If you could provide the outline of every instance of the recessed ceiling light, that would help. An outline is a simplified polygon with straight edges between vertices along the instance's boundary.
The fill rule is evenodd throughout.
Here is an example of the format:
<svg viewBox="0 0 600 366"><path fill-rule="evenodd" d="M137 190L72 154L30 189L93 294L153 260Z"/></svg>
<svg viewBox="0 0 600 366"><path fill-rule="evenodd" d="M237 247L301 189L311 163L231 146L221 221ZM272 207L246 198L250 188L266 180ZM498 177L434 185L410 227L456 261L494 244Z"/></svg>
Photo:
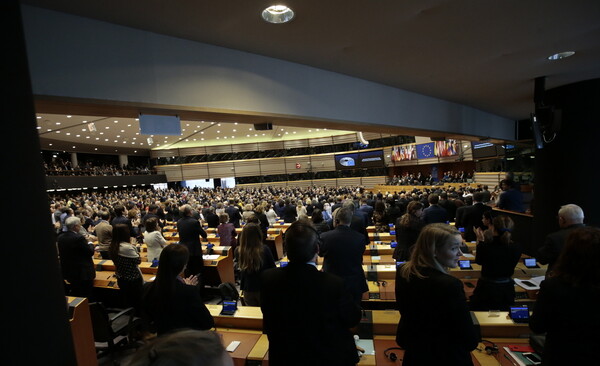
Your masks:
<svg viewBox="0 0 600 366"><path fill-rule="evenodd" d="M61 125L61 122L57 122L54 124L58 125Z"/></svg>
<svg viewBox="0 0 600 366"><path fill-rule="evenodd" d="M103 132L98 133L101 135L102 135L105 133Z"/></svg>
<svg viewBox="0 0 600 366"><path fill-rule="evenodd" d="M566 52L562 52L554 54L548 57L548 60L558 60L566 58L571 56L575 54L575 52L573 51L564 51Z"/></svg>
<svg viewBox="0 0 600 366"><path fill-rule="evenodd" d="M216 137L216 139L221 139L218 137Z"/></svg>
<svg viewBox="0 0 600 366"><path fill-rule="evenodd" d="M85 120L83 121L81 122L83 123L87 123L87 121Z"/></svg>
<svg viewBox="0 0 600 366"><path fill-rule="evenodd" d="M90 137L91 136L86 136L86 139L89 139Z"/></svg>
<svg viewBox="0 0 600 366"><path fill-rule="evenodd" d="M35 127L39 130L40 128L41 130L41 126L40 126Z"/></svg>
<svg viewBox="0 0 600 366"><path fill-rule="evenodd" d="M201 138L201 141L204 141L204 138Z"/></svg>
<svg viewBox="0 0 600 366"><path fill-rule="evenodd" d="M221 125L221 123L217 124L218 127L222 126Z"/></svg>
<svg viewBox="0 0 600 366"><path fill-rule="evenodd" d="M55 131L56 133L60 133L60 131Z"/></svg>
<svg viewBox="0 0 600 366"><path fill-rule="evenodd" d="M202 134L204 134L204 131L199 132Z"/></svg>
<svg viewBox="0 0 600 366"><path fill-rule="evenodd" d="M70 115L65 116L68 118L69 118L73 117Z"/></svg>
<svg viewBox="0 0 600 366"><path fill-rule="evenodd" d="M238 122L235 122L234 125L238 125Z"/></svg>
<svg viewBox="0 0 600 366"><path fill-rule="evenodd" d="M237 132L237 130L235 129L233 129L233 132Z"/></svg>
<svg viewBox="0 0 600 366"><path fill-rule="evenodd" d="M114 123L118 123L118 120L114 120Z"/></svg>
<svg viewBox="0 0 600 366"><path fill-rule="evenodd" d="M105 129L110 129L110 127L108 126L106 126Z"/></svg>
<svg viewBox="0 0 600 366"><path fill-rule="evenodd" d="M131 124L128 124L127 127L131 127Z"/></svg>
<svg viewBox="0 0 600 366"><path fill-rule="evenodd" d="M49 146L52 146L54 144L50 143Z"/></svg>
<svg viewBox="0 0 600 366"><path fill-rule="evenodd" d="M115 136L118 138L120 138L120 135Z"/></svg>
<svg viewBox="0 0 600 366"><path fill-rule="evenodd" d="M95 150L98 150L98 148L95 148Z"/></svg>
<svg viewBox="0 0 600 366"><path fill-rule="evenodd" d="M51 132L53 130L51 129L47 129L47 132Z"/></svg>
<svg viewBox="0 0 600 366"><path fill-rule="evenodd" d="M272 5L263 10L261 15L264 20L270 23L275 24L281 24L289 22L293 19L295 14L293 10L284 5Z"/></svg>
<svg viewBox="0 0 600 366"><path fill-rule="evenodd" d="M77 147L75 146L71 147L74 149Z"/></svg>
<svg viewBox="0 0 600 366"><path fill-rule="evenodd" d="M35 117L38 119L39 119L43 118L40 116Z"/></svg>
<svg viewBox="0 0 600 366"><path fill-rule="evenodd" d="M76 135L76 137L80 137L82 135L77 134L79 135Z"/></svg>
<svg viewBox="0 0 600 366"><path fill-rule="evenodd" d="M217 130L217 133L220 133L220 130Z"/></svg>

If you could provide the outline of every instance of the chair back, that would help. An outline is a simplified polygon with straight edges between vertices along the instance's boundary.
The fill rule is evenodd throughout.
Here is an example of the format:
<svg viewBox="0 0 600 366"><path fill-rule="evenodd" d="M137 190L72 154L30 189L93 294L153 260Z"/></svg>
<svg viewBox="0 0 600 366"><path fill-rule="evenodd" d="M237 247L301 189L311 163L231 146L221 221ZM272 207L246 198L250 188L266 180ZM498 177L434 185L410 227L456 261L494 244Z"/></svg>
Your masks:
<svg viewBox="0 0 600 366"><path fill-rule="evenodd" d="M89 303L89 305L91 318L94 337L95 342L107 342L114 339L113 331L110 323L108 313L106 309L102 303L98 302Z"/></svg>

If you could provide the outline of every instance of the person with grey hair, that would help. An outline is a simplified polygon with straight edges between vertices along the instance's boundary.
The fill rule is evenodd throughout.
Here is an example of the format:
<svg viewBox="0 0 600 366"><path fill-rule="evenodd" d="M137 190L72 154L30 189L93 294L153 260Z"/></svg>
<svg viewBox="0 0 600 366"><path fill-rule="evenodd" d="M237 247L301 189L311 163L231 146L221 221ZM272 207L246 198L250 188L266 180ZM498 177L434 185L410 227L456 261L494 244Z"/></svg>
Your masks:
<svg viewBox="0 0 600 366"><path fill-rule="evenodd" d="M549 273L552 269L560 254L568 236L572 230L584 226L584 212L580 206L573 204L562 205L558 212L558 222L560 230L550 234L546 238L544 244L538 250L537 260L542 264L548 264L547 272Z"/></svg>
<svg viewBox="0 0 600 366"><path fill-rule="evenodd" d="M205 331L188 329L184 329L158 337L141 347L128 361L127 366L162 366L166 365L173 366L232 366L233 362L232 358L225 350L217 333L212 331Z"/></svg>
<svg viewBox="0 0 600 366"><path fill-rule="evenodd" d="M190 255L185 275L187 276L196 275L200 278L204 265L202 255L202 249L200 240L200 236L206 240L207 240L207 233L202 228L198 219L193 217L193 208L188 204L181 206L180 211L183 217L177 221L177 228L179 235L179 244L186 246Z"/></svg>
<svg viewBox="0 0 600 366"><path fill-rule="evenodd" d="M367 242L364 236L349 227L354 213L347 207L343 207L336 211L333 224L335 229L320 234L322 242L319 251L319 255L324 257L323 271L335 274L343 278L345 284L346 290L350 292L354 301L359 305L362 298L362 294L368 290L365 274L362 265L362 258Z"/></svg>
<svg viewBox="0 0 600 366"><path fill-rule="evenodd" d="M66 231L58 236L57 243L62 274L64 279L70 284L70 288L69 295L77 297L87 297L88 299L92 297L93 283L96 275L93 262L94 248L93 244L88 242L84 236L78 233L82 225L79 217L72 216L65 219Z"/></svg>
<svg viewBox="0 0 600 366"><path fill-rule="evenodd" d="M366 229L368 220L364 211L357 210L355 205L352 200L349 199L344 201L341 207L346 209L352 212L352 218L349 224L352 229L362 234L365 238L368 244L370 240ZM335 218L332 218L332 223L331 228L335 227Z"/></svg>

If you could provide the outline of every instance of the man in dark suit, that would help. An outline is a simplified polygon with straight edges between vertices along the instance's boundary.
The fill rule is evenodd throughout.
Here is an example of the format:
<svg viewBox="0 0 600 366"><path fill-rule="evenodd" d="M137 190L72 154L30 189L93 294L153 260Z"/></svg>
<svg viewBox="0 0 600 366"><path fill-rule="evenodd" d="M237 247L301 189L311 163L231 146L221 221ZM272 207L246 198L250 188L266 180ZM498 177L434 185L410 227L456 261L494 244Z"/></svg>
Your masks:
<svg viewBox="0 0 600 366"><path fill-rule="evenodd" d="M94 248L93 244L88 242L79 232L81 228L81 220L77 217L70 217L65 220L67 231L59 235L57 243L58 247L61 267L63 278L70 283L70 296L92 298L93 282L96 275L93 262Z"/></svg>
<svg viewBox="0 0 600 366"><path fill-rule="evenodd" d="M370 242L366 228L368 227L367 222L366 214L362 211L356 209L353 201L347 200L343 202L342 208L345 208L349 210L353 213L352 219L350 223L350 228L362 234L365 238L367 243ZM331 228L335 228L334 222L332 217Z"/></svg>
<svg viewBox="0 0 600 366"><path fill-rule="evenodd" d="M466 205L457 209L456 220L455 227L463 227L465 230L464 238L466 242L476 241L475 228L479 228L483 227L482 218L484 212L492 210L492 208L482 203L483 195L480 191L473 194L473 205L468 206Z"/></svg>
<svg viewBox="0 0 600 366"><path fill-rule="evenodd" d="M205 216L205 220L209 228L217 228L219 224L219 219L218 215L216 215L214 207L209 207Z"/></svg>
<svg viewBox="0 0 600 366"><path fill-rule="evenodd" d="M127 212L124 206L119 204L118 204L113 207L114 213L114 217L110 223L113 227L118 224L124 224L128 226L129 232L131 237L135 237L136 235L130 219L125 216Z"/></svg>
<svg viewBox="0 0 600 366"><path fill-rule="evenodd" d="M148 219L152 218L156 218L157 221L161 229L162 228L164 227L164 222L159 218L158 213L159 206L155 204L150 204L148 207L148 211L141 219L141 224L144 228L145 227L145 223Z"/></svg>
<svg viewBox="0 0 600 366"><path fill-rule="evenodd" d="M285 202L285 206L284 206L282 219L283 219L285 223L291 223L295 221L296 221L297 213L296 206L291 203L289 199L286 199Z"/></svg>
<svg viewBox="0 0 600 366"><path fill-rule="evenodd" d="M436 194L430 194L428 197L429 206L423 211L421 219L425 224L436 223L445 223L448 219L447 211L445 209L438 205L439 200L439 196Z"/></svg>
<svg viewBox="0 0 600 366"><path fill-rule="evenodd" d="M269 364L275 366L310 365L314 366L347 365L355 365L359 360L355 343L350 329L359 323L361 316L360 308L353 302L341 278L333 274L319 271L315 264L319 247L319 235L309 222L296 221L286 231L285 242L289 263L286 267L266 270L262 275L261 306L263 317L263 330L269 341Z"/></svg>
<svg viewBox="0 0 600 366"><path fill-rule="evenodd" d="M372 224L372 217L374 210L374 206L370 206L367 202L367 198L362 198L361 201L361 205L358 209L366 214L367 222L367 226L373 225Z"/></svg>
<svg viewBox="0 0 600 366"><path fill-rule="evenodd" d="M322 233L321 236L322 243L319 251L319 255L324 258L323 271L335 274L343 278L347 289L351 294L355 302L359 305L364 292L368 291L365 275L362 266L362 258L367 242L364 236L349 227L353 214L348 208L342 208L336 212L334 219L334 230Z"/></svg>
<svg viewBox="0 0 600 366"><path fill-rule="evenodd" d="M565 244L568 234L576 228L586 226L583 224L584 218L584 213L580 206L573 204L568 204L561 207L558 212L558 221L561 229L558 231L550 234L546 237L544 245L538 249L538 253L537 260L543 264L548 264L547 272L551 271Z"/></svg>
<svg viewBox="0 0 600 366"><path fill-rule="evenodd" d="M235 204L233 200L230 200L228 205L226 206L225 211L229 216L229 221L233 224L235 228L239 228L240 226L240 221L242 218L240 211L236 204Z"/></svg>
<svg viewBox="0 0 600 366"><path fill-rule="evenodd" d="M206 241L207 237L207 234L202 228L199 221L193 217L193 210L191 206L186 204L180 210L183 217L177 221L177 228L179 235L179 243L187 247L190 255L189 258L185 273L186 277L193 275L197 275L202 273L203 267L202 249L200 239L201 235Z"/></svg>

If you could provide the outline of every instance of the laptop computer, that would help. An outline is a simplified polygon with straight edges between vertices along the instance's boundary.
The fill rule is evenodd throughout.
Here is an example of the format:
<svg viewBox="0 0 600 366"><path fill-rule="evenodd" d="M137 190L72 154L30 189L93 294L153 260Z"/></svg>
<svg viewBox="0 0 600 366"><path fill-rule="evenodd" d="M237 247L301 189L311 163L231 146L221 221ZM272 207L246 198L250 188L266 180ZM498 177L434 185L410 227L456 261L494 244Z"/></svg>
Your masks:
<svg viewBox="0 0 600 366"><path fill-rule="evenodd" d="M537 262L535 258L525 258L524 261L524 265L528 268L540 268L537 264Z"/></svg>
<svg viewBox="0 0 600 366"><path fill-rule="evenodd" d="M473 269L471 265L471 261L469 260L459 260L459 268L462 270L468 270Z"/></svg>
<svg viewBox="0 0 600 366"><path fill-rule="evenodd" d="M512 320L516 323L528 323L529 321L529 310L527 305L518 305L514 306L510 307L509 315Z"/></svg>
<svg viewBox="0 0 600 366"><path fill-rule="evenodd" d="M222 309L220 313L222 315L234 315L237 310L237 301L231 301L225 300L224 302L223 300L223 305Z"/></svg>

